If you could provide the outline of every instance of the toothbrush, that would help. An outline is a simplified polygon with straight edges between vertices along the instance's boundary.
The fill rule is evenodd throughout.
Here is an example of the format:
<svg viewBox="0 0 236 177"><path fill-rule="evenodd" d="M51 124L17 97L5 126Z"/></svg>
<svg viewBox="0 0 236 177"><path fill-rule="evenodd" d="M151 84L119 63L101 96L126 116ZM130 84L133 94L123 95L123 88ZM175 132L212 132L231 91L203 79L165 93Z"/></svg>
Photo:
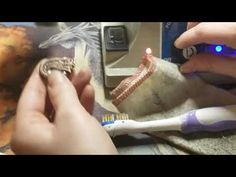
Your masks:
<svg viewBox="0 0 236 177"><path fill-rule="evenodd" d="M102 121L102 125L110 136L114 137L118 135L121 135L133 133L144 133L156 131L179 131L186 134L196 132L217 132L227 130L236 129L236 105L230 105L232 106L220 107L214 107L195 110L182 115L166 119L140 122L141 121L130 120L128 114L122 113L112 114L108 114L104 115Z"/></svg>

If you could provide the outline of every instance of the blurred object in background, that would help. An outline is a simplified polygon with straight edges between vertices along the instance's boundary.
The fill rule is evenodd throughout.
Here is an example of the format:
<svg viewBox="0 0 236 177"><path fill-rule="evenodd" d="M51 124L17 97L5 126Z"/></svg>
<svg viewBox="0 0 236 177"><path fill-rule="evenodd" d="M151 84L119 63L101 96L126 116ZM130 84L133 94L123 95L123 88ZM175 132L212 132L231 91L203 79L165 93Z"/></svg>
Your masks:
<svg viewBox="0 0 236 177"><path fill-rule="evenodd" d="M36 31L34 27L24 26L7 26L1 25L0 28L0 83L4 85L17 85L25 81L25 80L30 73L31 68L35 63L35 61L39 59L38 54L37 45L34 44L33 39L35 35Z"/></svg>

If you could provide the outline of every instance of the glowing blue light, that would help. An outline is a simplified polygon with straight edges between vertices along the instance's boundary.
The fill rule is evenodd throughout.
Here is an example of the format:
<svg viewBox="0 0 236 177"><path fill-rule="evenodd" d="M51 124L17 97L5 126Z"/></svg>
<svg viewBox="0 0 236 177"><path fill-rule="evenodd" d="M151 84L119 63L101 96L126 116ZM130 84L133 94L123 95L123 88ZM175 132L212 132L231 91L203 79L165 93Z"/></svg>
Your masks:
<svg viewBox="0 0 236 177"><path fill-rule="evenodd" d="M215 51L219 53L220 52L221 52L223 48L221 48L223 47L219 45L215 47Z"/></svg>

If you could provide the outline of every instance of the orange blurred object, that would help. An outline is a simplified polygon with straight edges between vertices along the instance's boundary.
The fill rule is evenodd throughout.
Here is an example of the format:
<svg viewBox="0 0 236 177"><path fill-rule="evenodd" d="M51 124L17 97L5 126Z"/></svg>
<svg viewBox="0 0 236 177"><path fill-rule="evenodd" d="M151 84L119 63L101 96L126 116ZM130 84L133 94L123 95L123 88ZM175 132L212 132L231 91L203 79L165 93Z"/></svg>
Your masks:
<svg viewBox="0 0 236 177"><path fill-rule="evenodd" d="M7 26L0 25L0 82L1 84L12 85L18 84L22 82L26 77L29 71L29 67L32 63L31 59L34 55L35 50L37 50L33 47L33 43L30 37L29 33L31 33L32 29L16 26L7 27Z"/></svg>
<svg viewBox="0 0 236 177"><path fill-rule="evenodd" d="M0 90L0 152L8 154L13 154L12 150L11 152L10 144L13 127L15 119L14 120L15 114L15 112L17 104L17 100L15 97L14 93L6 91L7 90Z"/></svg>

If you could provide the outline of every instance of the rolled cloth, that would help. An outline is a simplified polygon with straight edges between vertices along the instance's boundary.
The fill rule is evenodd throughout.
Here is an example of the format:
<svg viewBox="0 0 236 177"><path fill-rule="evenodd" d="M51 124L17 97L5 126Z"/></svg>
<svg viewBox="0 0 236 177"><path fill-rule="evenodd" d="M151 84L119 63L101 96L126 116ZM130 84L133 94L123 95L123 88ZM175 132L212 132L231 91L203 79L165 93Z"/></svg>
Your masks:
<svg viewBox="0 0 236 177"><path fill-rule="evenodd" d="M192 110L215 106L223 106L236 104L236 96L228 91L217 87L212 84L218 84L221 82L216 79L210 79L209 75L205 77L196 73L184 75L179 71L178 65L150 56L142 61L137 71L133 76L122 81L119 86L112 91L113 103L117 107L120 112L128 113L130 118L142 121L146 120L165 119L180 115ZM166 140L171 144L195 154L236 154L236 130L234 131L229 131L214 133L207 132L185 135L179 132L153 132L150 134L154 137L162 138ZM222 79L222 84L224 81L235 83L235 79Z"/></svg>

